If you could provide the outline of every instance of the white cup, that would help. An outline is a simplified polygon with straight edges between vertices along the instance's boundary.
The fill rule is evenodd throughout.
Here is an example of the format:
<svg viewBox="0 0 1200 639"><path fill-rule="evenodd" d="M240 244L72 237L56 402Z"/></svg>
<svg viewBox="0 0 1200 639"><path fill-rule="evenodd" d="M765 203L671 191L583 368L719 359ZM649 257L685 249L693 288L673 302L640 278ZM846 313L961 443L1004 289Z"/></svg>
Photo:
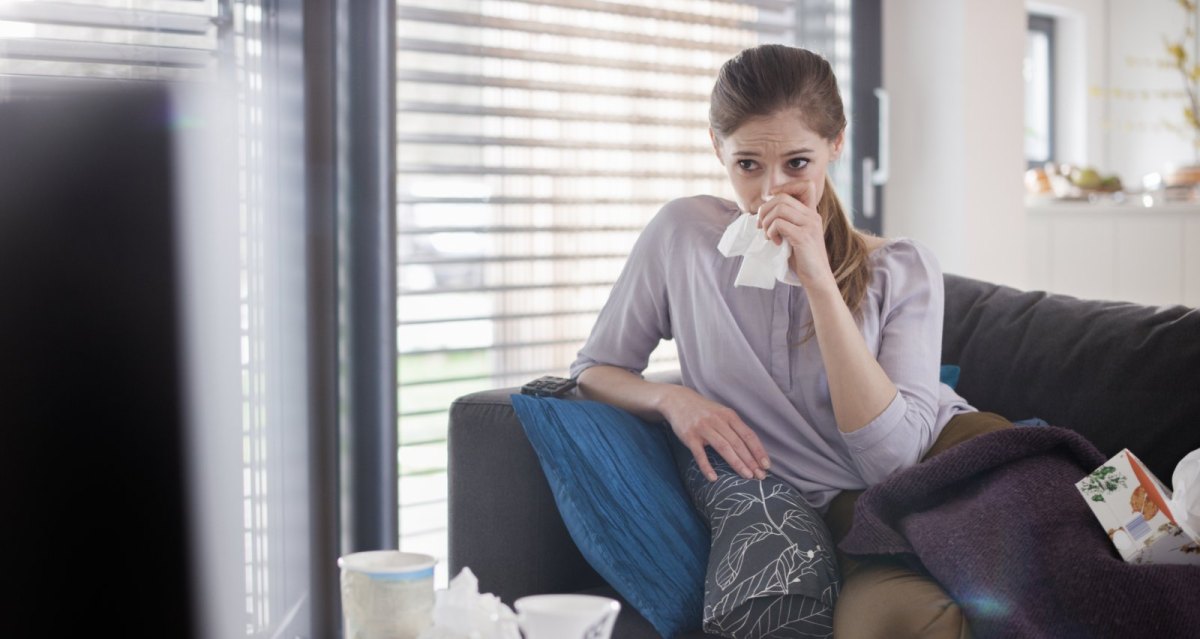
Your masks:
<svg viewBox="0 0 1200 639"><path fill-rule="evenodd" d="M517 613L517 622L527 639L610 639L620 608L620 603L613 599L599 596L568 594L544 594L524 597L516 600L514 606Z"/></svg>
<svg viewBox="0 0 1200 639"><path fill-rule="evenodd" d="M341 570L341 589L345 639L416 639L421 632L432 625L432 612L435 598L433 582L435 559L429 555L386 550L351 553L338 559L338 565Z"/></svg>

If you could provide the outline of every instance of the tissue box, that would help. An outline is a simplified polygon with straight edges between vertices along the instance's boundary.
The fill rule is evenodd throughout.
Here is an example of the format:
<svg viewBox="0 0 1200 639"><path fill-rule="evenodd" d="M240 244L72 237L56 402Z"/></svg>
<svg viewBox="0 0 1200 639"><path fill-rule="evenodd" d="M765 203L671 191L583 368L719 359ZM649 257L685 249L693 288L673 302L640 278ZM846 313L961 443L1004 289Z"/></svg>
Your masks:
<svg viewBox="0 0 1200 639"><path fill-rule="evenodd" d="M1125 561L1140 564L1181 564L1200 565L1200 540L1193 539L1179 526L1167 503L1172 494L1127 448L1119 453L1076 485Z"/></svg>

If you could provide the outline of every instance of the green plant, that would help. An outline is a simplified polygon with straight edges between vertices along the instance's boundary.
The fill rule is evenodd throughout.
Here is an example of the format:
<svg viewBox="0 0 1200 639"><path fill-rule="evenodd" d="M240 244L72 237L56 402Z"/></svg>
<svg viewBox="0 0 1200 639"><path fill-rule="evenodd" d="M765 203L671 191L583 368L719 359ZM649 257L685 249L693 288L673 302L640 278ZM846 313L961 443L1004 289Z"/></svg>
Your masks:
<svg viewBox="0 0 1200 639"><path fill-rule="evenodd" d="M1189 55L1187 44L1194 44L1196 35L1195 26L1199 14L1196 0L1176 0L1186 13L1185 31L1179 40L1169 40L1164 35L1164 43L1172 65L1181 74L1186 101L1183 113L1188 129L1195 150L1200 155L1200 96L1200 66L1194 58L1196 53Z"/></svg>
<svg viewBox="0 0 1200 639"><path fill-rule="evenodd" d="M1104 494L1113 492L1127 485L1125 476L1119 473L1114 466L1104 466L1092 473L1085 479L1081 489L1086 494L1090 494L1092 501L1105 502Z"/></svg>

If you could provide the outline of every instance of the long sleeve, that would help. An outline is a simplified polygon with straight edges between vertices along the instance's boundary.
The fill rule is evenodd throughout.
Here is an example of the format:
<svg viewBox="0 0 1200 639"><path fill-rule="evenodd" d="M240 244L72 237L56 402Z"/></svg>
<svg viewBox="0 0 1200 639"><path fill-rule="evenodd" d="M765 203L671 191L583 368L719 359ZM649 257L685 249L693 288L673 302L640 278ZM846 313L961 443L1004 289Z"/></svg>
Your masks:
<svg viewBox="0 0 1200 639"><path fill-rule="evenodd" d="M570 368L570 376L574 378L591 366L602 364L620 367L640 375L647 365L651 353L662 339L672 339L667 289L667 269L672 232L679 216L686 214L679 201L668 204L654 216L639 236L609 296L598 317L587 341Z"/></svg>
<svg viewBox="0 0 1200 639"><path fill-rule="evenodd" d="M886 268L889 278L882 300L880 342L877 361L899 391L889 405L862 429L842 434L861 477L869 485L877 483L898 469L914 465L932 443L939 407L940 383L939 373L944 305L944 288L942 271L932 252L909 239L899 243L884 257L892 263Z"/></svg>
<svg viewBox="0 0 1200 639"><path fill-rule="evenodd" d="M742 259L724 257L718 249L721 237L741 212L733 201L702 195L674 200L663 207L640 234L586 342L569 370L574 377L593 365L613 365L641 375L661 339L674 340L683 383L701 395L734 410L759 437L771 457L773 473L800 491L811 505L821 510L841 491L877 483L896 469L916 463L954 412L973 409L939 381L944 292L940 267L927 249L907 238L892 239L870 255L871 278L860 326L866 345L899 391L882 413L860 430L844 435L838 430L825 370L815 343L791 349L791 321L812 314L805 291L781 284L770 290L735 286Z"/></svg>

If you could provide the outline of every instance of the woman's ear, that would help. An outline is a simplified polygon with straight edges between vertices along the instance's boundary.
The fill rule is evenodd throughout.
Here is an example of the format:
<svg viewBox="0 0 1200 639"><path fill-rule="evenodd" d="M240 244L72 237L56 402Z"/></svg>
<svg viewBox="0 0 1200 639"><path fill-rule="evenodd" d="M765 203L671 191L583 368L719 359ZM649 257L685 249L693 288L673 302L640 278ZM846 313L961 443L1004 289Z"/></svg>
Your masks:
<svg viewBox="0 0 1200 639"><path fill-rule="evenodd" d="M839 159L845 142L845 129L844 127L834 140L832 146L831 162Z"/></svg>
<svg viewBox="0 0 1200 639"><path fill-rule="evenodd" d="M710 127L708 131L717 159L724 165L724 162L721 151L721 146L719 141L716 135L714 130Z"/></svg>

